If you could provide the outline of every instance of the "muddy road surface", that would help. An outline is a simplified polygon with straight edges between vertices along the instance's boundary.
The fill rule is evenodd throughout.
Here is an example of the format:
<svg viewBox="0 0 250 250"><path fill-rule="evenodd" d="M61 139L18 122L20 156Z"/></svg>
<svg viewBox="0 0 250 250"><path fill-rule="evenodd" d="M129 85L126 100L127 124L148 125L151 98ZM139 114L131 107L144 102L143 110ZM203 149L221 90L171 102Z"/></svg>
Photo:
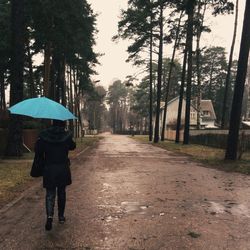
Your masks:
<svg viewBox="0 0 250 250"><path fill-rule="evenodd" d="M45 219L44 194L41 183L26 192L23 198L7 209L2 209L0 213L0 249L8 250L51 249L82 249L90 250L94 249L131 250L199 249L214 250L221 249L244 250L250 249L250 176L233 173L227 173L207 168L197 163L190 161L188 157L180 156L156 147L138 142L128 137L106 134L96 148L81 153L72 163L73 184L67 189L66 220L64 225L59 224L55 216L52 231L46 232L44 228Z"/></svg>

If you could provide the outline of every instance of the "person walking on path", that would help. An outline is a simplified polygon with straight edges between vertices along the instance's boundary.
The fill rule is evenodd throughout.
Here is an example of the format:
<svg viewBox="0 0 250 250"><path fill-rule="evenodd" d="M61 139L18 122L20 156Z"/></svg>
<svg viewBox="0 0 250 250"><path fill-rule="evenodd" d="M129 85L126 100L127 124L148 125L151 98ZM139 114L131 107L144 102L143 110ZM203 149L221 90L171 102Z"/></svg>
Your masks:
<svg viewBox="0 0 250 250"><path fill-rule="evenodd" d="M46 188L46 200L45 198L47 219L45 226L45 230L51 230L53 221L54 209L56 193L57 193L58 209L58 215L59 223L63 224L65 220L64 214L66 201L66 186L72 184L70 166L70 161L68 157L68 152L75 149L76 145L72 138L72 133L65 130L65 121L53 120L53 125L49 128L41 132L36 143L35 148L35 156L34 161L38 159L43 162L44 167L43 170L43 187Z"/></svg>

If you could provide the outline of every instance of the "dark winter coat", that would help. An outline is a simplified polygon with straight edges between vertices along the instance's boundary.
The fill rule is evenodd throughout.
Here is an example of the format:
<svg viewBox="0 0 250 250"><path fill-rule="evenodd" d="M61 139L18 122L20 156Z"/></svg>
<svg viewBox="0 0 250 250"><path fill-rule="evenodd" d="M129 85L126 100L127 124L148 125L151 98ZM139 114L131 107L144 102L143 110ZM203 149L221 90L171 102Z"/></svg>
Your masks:
<svg viewBox="0 0 250 250"><path fill-rule="evenodd" d="M51 188L69 185L71 184L70 159L69 161L68 154L69 150L75 149L76 145L72 139L72 135L70 132L66 131L61 127L55 127L55 126L41 132L35 146L35 158L43 159L44 163L43 176L43 188Z"/></svg>

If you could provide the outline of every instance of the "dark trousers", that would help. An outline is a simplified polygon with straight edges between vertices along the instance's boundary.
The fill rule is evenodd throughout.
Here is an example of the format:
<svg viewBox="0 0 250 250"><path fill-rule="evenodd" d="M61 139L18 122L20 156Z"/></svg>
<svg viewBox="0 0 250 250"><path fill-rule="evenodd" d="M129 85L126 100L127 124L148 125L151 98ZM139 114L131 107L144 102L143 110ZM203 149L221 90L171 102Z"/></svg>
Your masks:
<svg viewBox="0 0 250 250"><path fill-rule="evenodd" d="M65 207L66 201L66 195L65 186L61 187L59 187L50 189L46 188L46 209L47 217L53 217L54 213L54 208L56 195L56 191L57 191L57 195L58 211L58 216L60 217L64 216Z"/></svg>

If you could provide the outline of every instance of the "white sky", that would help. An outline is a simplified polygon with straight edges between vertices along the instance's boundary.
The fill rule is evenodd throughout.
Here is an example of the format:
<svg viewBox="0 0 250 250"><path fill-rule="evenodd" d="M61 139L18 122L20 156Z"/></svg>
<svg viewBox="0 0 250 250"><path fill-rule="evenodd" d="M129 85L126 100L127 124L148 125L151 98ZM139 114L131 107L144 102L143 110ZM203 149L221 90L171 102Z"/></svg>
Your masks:
<svg viewBox="0 0 250 250"><path fill-rule="evenodd" d="M124 61L128 58L126 50L130 42L121 40L120 39L119 43L115 43L110 39L117 34L117 25L119 18L121 8L126 9L127 5L127 0L110 0L106 1L96 0L88 0L92 7L94 12L98 14L97 21L97 28L99 31L96 38L97 44L95 48L96 52L104 53L105 55L99 58L100 64L96 68L98 75L94 76L92 80L100 80L100 84L106 88L111 84L113 80L117 78L123 81L127 75L132 75L141 70ZM234 15L228 15L224 16L212 17L206 19L206 24L211 26L212 32L203 36L202 42L201 46L209 46L213 45L226 47L228 52L231 45L234 21ZM245 0L239 0L239 22L235 53L234 54L235 59L237 59L239 50L240 37L242 26L243 15L245 4ZM165 50L165 55L169 56L171 53L171 48L167 47Z"/></svg>

